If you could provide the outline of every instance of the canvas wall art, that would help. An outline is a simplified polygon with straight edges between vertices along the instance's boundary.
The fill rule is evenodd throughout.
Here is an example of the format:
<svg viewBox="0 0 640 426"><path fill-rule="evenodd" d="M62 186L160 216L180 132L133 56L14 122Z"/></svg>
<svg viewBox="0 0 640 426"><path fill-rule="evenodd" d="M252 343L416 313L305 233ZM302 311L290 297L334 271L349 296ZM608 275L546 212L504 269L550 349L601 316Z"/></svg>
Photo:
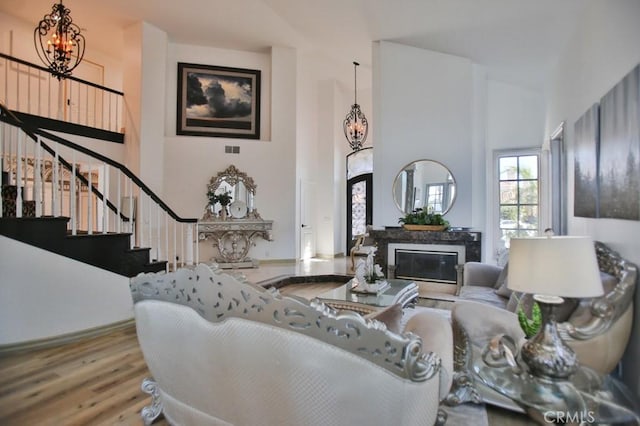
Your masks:
<svg viewBox="0 0 640 426"><path fill-rule="evenodd" d="M260 139L260 82L261 74L260 70L255 70L205 65L178 63L177 123L176 134L181 135L206 136L235 138Z"/></svg>
<svg viewBox="0 0 640 426"><path fill-rule="evenodd" d="M596 103L579 118L575 123L574 166L574 216L579 217L597 218L599 205L598 200L598 160L599 138L599 105Z"/></svg>
<svg viewBox="0 0 640 426"><path fill-rule="evenodd" d="M600 128L599 179L600 190L599 205L599 216L603 218L613 218L633 220L640 220L640 65L638 65L601 99L600 106Z"/></svg>

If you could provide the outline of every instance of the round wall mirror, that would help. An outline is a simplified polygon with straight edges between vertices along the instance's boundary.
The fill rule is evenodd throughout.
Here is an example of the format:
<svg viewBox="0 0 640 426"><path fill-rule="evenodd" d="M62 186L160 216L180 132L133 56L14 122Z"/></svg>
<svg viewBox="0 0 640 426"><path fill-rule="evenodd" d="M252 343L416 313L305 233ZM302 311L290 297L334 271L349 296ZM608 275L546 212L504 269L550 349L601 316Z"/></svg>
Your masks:
<svg viewBox="0 0 640 426"><path fill-rule="evenodd" d="M456 197L456 182L449 169L439 162L432 160L418 160L407 165L399 172L394 181L393 188L393 195L396 205L400 211L406 214L418 209L425 209L433 213L446 214L452 206Z"/></svg>

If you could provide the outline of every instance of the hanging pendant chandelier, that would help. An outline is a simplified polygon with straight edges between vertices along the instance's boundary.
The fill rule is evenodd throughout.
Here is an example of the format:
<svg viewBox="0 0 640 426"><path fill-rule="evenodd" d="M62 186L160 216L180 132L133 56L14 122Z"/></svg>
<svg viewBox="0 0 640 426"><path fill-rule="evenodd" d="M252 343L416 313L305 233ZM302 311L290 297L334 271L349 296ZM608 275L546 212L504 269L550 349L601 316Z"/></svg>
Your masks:
<svg viewBox="0 0 640 426"><path fill-rule="evenodd" d="M351 107L350 111L346 116L343 123L343 128L345 136L353 150L356 151L360 150L366 140L368 131L368 122L365 116L362 112L357 102L357 67L360 63L354 62L354 103Z"/></svg>
<svg viewBox="0 0 640 426"><path fill-rule="evenodd" d="M63 5L62 0L52 6L52 12L44 16L34 31L34 43L39 57L55 77L59 80L71 75L72 71L79 65L83 58L85 50L85 39L78 26L74 24L70 15L70 10Z"/></svg>

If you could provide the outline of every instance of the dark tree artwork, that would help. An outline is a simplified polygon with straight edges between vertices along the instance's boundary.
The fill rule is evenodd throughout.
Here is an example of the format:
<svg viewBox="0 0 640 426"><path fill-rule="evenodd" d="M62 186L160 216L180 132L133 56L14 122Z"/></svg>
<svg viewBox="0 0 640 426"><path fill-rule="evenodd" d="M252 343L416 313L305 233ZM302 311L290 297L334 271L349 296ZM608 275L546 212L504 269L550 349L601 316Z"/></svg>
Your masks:
<svg viewBox="0 0 640 426"><path fill-rule="evenodd" d="M581 217L598 218L598 197L599 193L598 184L598 162L599 136L599 104L595 104L576 121L575 126L575 140L574 151L575 155L574 180L574 216Z"/></svg>
<svg viewBox="0 0 640 426"><path fill-rule="evenodd" d="M599 170L600 189L599 206L600 217L633 220L640 220L640 65L638 65L601 99L601 116Z"/></svg>

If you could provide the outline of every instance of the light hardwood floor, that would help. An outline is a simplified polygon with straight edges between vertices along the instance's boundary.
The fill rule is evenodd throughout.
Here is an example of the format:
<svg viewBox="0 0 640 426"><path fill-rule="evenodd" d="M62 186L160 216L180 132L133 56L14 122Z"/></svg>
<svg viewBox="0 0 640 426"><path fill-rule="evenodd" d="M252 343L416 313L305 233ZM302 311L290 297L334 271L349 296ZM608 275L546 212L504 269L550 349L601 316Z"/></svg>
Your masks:
<svg viewBox="0 0 640 426"><path fill-rule="evenodd" d="M133 324L125 329L76 343L19 354L6 355L0 358L0 425L28 426L33 425L142 425L139 415L141 408L149 403L150 397L139 389L141 382L149 373L138 344L135 329ZM162 425L168 424L162 421L155 424Z"/></svg>

